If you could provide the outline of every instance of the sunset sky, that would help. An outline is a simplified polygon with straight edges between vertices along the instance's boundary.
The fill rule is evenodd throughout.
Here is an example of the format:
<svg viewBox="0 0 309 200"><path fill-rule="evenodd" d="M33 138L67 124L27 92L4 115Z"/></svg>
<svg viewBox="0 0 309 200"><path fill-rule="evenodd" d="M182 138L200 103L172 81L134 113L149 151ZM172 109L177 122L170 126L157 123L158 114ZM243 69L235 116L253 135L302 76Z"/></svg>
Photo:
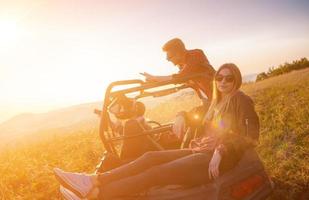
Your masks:
<svg viewBox="0 0 309 200"><path fill-rule="evenodd" d="M179 37L184 41L188 49L199 48L204 51L212 65L216 68L226 62L233 62L239 66L243 74L259 73L266 70L270 67L305 57L309 58L309 0L218 0L214 1L204 0L91 0L9 0L0 2L0 123L21 112L45 112L51 109L77 104L102 100L105 88L109 82L121 79L142 78L138 73L146 71L153 74L162 75L174 73L178 70L172 64L167 62L161 48L166 41L174 37Z"/></svg>

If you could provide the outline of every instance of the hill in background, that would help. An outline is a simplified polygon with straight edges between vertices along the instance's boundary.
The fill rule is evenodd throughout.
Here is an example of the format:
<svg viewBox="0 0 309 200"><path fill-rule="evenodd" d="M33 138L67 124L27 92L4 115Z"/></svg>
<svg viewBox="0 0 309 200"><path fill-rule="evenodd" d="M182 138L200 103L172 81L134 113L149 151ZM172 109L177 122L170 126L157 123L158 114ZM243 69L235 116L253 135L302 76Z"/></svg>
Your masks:
<svg viewBox="0 0 309 200"><path fill-rule="evenodd" d="M32 134L36 132L45 131L51 129L74 129L74 127L79 127L79 123L93 125L97 123L97 116L92 112L96 108L101 108L102 104L97 102L93 103L84 104L73 106L66 108L55 110L49 112L36 114L30 113L26 113L18 115L0 124L0 140L3 144L10 141L10 142L15 141L19 138L27 136Z"/></svg>
<svg viewBox="0 0 309 200"><path fill-rule="evenodd" d="M253 74L249 74L242 77L243 83L254 82L255 82L258 74L254 73Z"/></svg>

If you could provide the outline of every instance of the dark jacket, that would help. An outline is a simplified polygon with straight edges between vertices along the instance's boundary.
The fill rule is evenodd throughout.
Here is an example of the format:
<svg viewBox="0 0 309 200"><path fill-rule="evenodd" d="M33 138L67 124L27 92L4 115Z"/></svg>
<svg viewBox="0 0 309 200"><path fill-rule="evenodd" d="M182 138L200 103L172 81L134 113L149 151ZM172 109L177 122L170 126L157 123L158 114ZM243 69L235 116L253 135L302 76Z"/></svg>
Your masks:
<svg viewBox="0 0 309 200"><path fill-rule="evenodd" d="M213 122L210 124L205 124L206 128L206 131L202 137L192 140L190 144L190 148L195 152L213 152L215 148L219 149L224 161L230 166L234 165L239 161L246 149L253 147L257 143L259 136L259 120L254 108L254 104L251 98L242 92L238 91L231 99L226 112L221 117L219 121ZM216 138L215 146L207 143L207 138L212 136ZM212 129L214 122L215 124L215 128L219 132L214 133Z"/></svg>
<svg viewBox="0 0 309 200"><path fill-rule="evenodd" d="M260 125L258 116L254 108L254 104L251 98L239 90L231 99L231 100L226 113L222 116L222 120L224 124L228 127L230 127L228 132L226 132L221 136L219 140L218 145L223 144L224 147L223 156L230 155L234 157L238 160L241 158L245 150L249 148L253 147L257 144L259 136L259 129Z"/></svg>

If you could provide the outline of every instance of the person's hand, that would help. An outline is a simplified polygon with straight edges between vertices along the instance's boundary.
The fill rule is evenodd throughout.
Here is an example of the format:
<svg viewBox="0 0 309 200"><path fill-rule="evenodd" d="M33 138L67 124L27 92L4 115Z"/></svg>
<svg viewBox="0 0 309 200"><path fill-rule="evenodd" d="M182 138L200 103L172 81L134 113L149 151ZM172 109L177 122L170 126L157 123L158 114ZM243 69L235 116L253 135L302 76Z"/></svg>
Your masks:
<svg viewBox="0 0 309 200"><path fill-rule="evenodd" d="M144 73L139 73L143 76L144 76L146 81L149 82L153 82L157 81L156 78L156 76L154 76L146 72L142 72Z"/></svg>
<svg viewBox="0 0 309 200"><path fill-rule="evenodd" d="M222 158L219 152L220 151L215 150L213 154L212 158L209 164L209 169L208 171L209 175L209 179L215 179L219 177L219 166Z"/></svg>
<svg viewBox="0 0 309 200"><path fill-rule="evenodd" d="M215 148L217 141L215 137L213 136L209 136L207 137L203 137L200 142L202 148L209 150L211 150L215 149Z"/></svg>
<svg viewBox="0 0 309 200"><path fill-rule="evenodd" d="M215 148L216 144L215 140L212 140L210 139L206 141L203 139L202 139L198 141L195 141L195 143L192 142L192 146L193 144L194 146L199 148L201 152L202 151L204 152L209 151L213 151Z"/></svg>

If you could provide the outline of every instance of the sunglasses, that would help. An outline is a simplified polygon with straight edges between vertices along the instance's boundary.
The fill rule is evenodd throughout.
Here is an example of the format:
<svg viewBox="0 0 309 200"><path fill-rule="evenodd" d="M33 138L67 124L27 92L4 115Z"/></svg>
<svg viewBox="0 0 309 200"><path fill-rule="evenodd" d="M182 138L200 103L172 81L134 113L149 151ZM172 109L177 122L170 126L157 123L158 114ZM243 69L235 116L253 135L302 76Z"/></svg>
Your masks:
<svg viewBox="0 0 309 200"><path fill-rule="evenodd" d="M234 76L232 75L223 76L221 75L217 75L215 78L215 80L219 82L223 81L224 78L225 80L225 81L230 83L234 81Z"/></svg>

